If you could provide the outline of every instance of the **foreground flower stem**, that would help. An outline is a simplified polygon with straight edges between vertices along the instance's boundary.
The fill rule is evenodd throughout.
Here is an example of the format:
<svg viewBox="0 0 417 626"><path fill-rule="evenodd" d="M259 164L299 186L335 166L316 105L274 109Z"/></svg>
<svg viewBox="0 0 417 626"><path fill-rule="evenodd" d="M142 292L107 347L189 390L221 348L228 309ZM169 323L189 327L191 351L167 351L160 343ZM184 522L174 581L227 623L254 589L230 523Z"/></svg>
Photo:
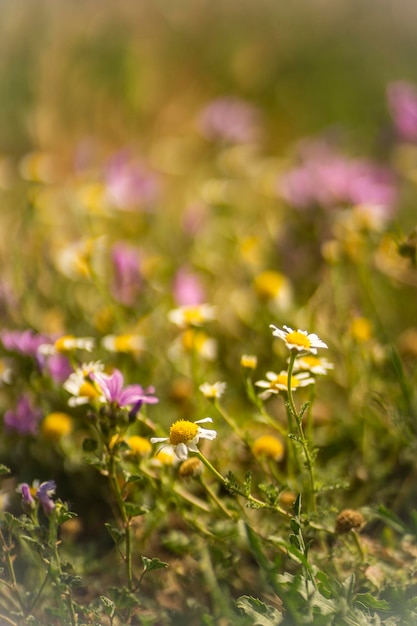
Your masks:
<svg viewBox="0 0 417 626"><path fill-rule="evenodd" d="M243 490L239 490L234 487L234 493L243 497L251 504L256 508L271 509L275 510L287 518L291 517L290 516L287 511L286 511L279 506L270 507L266 502L262 501L255 497L250 494L245 493ZM228 482L226 478L221 475L218 471L203 454L199 451L194 453L207 468L226 489L228 489Z"/></svg>
<svg viewBox="0 0 417 626"><path fill-rule="evenodd" d="M129 590L133 591L132 555L131 542L131 528L130 519L127 514L123 498L118 480L114 454L109 450L110 459L109 464L109 476L112 488L117 501L118 506L121 516L125 533L125 545L126 547L124 559L126 564L126 570L127 582Z"/></svg>
<svg viewBox="0 0 417 626"><path fill-rule="evenodd" d="M305 436L302 423L304 411L302 410L298 413L294 402L291 383L294 364L296 356L296 352L292 350L288 368L288 380L287 384L288 396L288 405L289 413L293 419L294 418L297 431L297 439L301 446L304 454L306 467L309 475L311 504L314 513L316 510L316 487L314 469L314 461L310 449L308 441ZM290 429L292 425L292 419L291 420Z"/></svg>

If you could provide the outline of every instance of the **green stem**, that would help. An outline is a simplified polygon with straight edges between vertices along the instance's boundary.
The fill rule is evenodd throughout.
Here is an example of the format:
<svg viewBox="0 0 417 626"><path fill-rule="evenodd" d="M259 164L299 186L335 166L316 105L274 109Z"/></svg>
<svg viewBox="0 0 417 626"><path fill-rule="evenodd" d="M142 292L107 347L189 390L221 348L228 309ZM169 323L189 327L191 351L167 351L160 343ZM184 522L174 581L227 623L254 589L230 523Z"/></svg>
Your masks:
<svg viewBox="0 0 417 626"><path fill-rule="evenodd" d="M278 512L283 515L287 518L291 517L288 512L283 509L278 505L271 507L266 502L262 501L257 498L238 489L234 489L235 493L245 498L248 502L252 504L257 508L272 509ZM197 451L195 454L201 461L217 479L227 490L228 486L228 482L201 452Z"/></svg>
<svg viewBox="0 0 417 626"><path fill-rule="evenodd" d="M0 539L5 557L7 569L11 581L11 585L7 585L13 592L17 598L17 602L20 608L26 613L26 608L22 598L19 592L13 564L13 560L10 553L11 549L11 545L7 543L2 531L0 529Z"/></svg>
<svg viewBox="0 0 417 626"><path fill-rule="evenodd" d="M292 350L288 368L288 379L287 383L288 397L289 412L294 417L297 431L298 439L304 454L306 467L309 475L311 503L313 512L316 512L316 487L314 471L314 462L311 453L308 441L305 436L302 423L303 415L302 411L299 413L296 408L293 397L291 381L294 364L296 356L296 352Z"/></svg>
<svg viewBox="0 0 417 626"><path fill-rule="evenodd" d="M109 464L109 475L112 488L117 501L118 507L121 515L125 533L125 543L126 549L124 558L126 565L126 573L129 591L133 590L132 556L131 537L131 528L130 519L126 512L124 500L121 491L118 481L114 456L111 450L109 450L110 459Z"/></svg>

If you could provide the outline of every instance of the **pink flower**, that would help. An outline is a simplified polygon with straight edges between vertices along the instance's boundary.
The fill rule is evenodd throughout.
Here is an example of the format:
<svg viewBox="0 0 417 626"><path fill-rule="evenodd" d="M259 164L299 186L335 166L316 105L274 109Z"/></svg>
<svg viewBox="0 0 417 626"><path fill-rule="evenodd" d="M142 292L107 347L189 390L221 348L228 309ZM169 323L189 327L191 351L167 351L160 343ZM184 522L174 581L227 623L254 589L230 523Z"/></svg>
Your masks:
<svg viewBox="0 0 417 626"><path fill-rule="evenodd" d="M205 295L198 276L184 267L179 269L175 277L174 282L173 295L177 306L192 305L198 305L205 301Z"/></svg>
<svg viewBox="0 0 417 626"><path fill-rule="evenodd" d="M130 211L139 209L150 210L152 206L155 202L159 191L159 184L156 175L143 163L131 160L125 150L115 155L108 165L106 176L106 197L109 203L117 209Z"/></svg>
<svg viewBox="0 0 417 626"><path fill-rule="evenodd" d="M42 335L36 333L30 329L22 331L3 330L0 335L1 340L5 349L9 351L16 352L30 356L36 356L39 346L48 342L48 338Z"/></svg>
<svg viewBox="0 0 417 626"><path fill-rule="evenodd" d="M402 140L413 142L417 142L417 90L415 86L404 81L400 81L389 84L387 91L388 105L398 134Z"/></svg>
<svg viewBox="0 0 417 626"><path fill-rule="evenodd" d="M22 394L19 398L15 409L6 411L4 415L4 422L6 429L11 431L13 430L23 435L29 434L31 435L35 435L37 431L39 423L42 417L42 414L39 408L34 408L31 403L27 395Z"/></svg>
<svg viewBox="0 0 417 626"><path fill-rule="evenodd" d="M111 254L114 270L114 275L112 287L113 296L120 302L128 306L134 304L136 298L141 288L142 283L142 279L139 266L140 262L138 250L137 249L122 242L117 242L112 249Z"/></svg>
<svg viewBox="0 0 417 626"><path fill-rule="evenodd" d="M259 122L257 109L245 101L232 97L223 97L212 101L206 106L200 114L198 121L200 129L203 135L209 139L224 141L231 144L239 144L251 142L259 138Z"/></svg>
<svg viewBox="0 0 417 626"><path fill-rule="evenodd" d="M98 372L94 372L94 380L100 388L107 402L114 404L120 407L134 406L138 410L143 403L148 404L155 404L159 401L156 396L152 395L155 390L153 386L145 388L137 384L127 386L123 387L124 380L123 375L119 370L115 369L111 375Z"/></svg>

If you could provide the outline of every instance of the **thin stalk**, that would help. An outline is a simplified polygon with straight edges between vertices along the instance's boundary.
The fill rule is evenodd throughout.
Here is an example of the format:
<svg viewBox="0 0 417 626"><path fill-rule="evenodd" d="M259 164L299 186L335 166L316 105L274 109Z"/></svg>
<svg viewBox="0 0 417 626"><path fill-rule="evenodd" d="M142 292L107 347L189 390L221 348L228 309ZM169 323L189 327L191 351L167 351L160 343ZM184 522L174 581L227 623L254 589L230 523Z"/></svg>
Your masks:
<svg viewBox="0 0 417 626"><path fill-rule="evenodd" d="M126 547L124 560L126 564L126 573L129 591L133 590L132 558L131 537L131 527L130 520L126 512L123 498L118 481L114 456L110 450L109 475L112 488L117 501L125 532L125 545Z"/></svg>
<svg viewBox="0 0 417 626"><path fill-rule="evenodd" d="M299 413L296 408L293 397L291 381L294 364L296 356L296 352L292 350L291 354L288 369L287 384L289 413L292 413L295 420L298 438L300 444L303 450L306 465L309 476L311 496L311 501L313 512L316 512L316 487L314 471L314 463L308 443L308 441L305 436L302 423L303 415L302 411Z"/></svg>

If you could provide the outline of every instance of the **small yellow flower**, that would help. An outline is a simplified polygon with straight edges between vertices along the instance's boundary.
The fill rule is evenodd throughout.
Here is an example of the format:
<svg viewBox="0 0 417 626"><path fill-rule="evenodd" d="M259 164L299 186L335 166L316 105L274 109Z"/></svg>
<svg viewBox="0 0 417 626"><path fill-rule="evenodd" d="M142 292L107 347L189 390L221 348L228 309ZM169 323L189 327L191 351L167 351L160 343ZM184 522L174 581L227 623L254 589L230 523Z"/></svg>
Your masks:
<svg viewBox="0 0 417 626"><path fill-rule="evenodd" d="M275 461L281 461L284 455L284 446L281 440L271 435L265 435L256 439L252 446L252 451L256 457L264 457L273 459Z"/></svg>
<svg viewBox="0 0 417 626"><path fill-rule="evenodd" d="M270 326L273 330L273 335L282 339L285 343L289 350L293 350L298 352L316 354L317 352L317 348L327 348L328 346L314 333L309 334L308 332L300 329L296 330L284 325L283 327L285 330L280 329L271 324Z"/></svg>
<svg viewBox="0 0 417 626"><path fill-rule="evenodd" d="M207 360L212 360L216 357L217 351L217 345L215 340L209 337L206 333L190 328L182 333L180 338L181 346L185 352L195 352Z"/></svg>
<svg viewBox="0 0 417 626"><path fill-rule="evenodd" d="M255 289L259 296L268 300L273 300L283 308L288 308L291 303L292 297L290 284L287 278L282 274L275 271L269 270L263 272L256 277L254 281Z"/></svg>
<svg viewBox="0 0 417 626"><path fill-rule="evenodd" d="M47 415L41 423L41 433L48 439L57 440L71 433L73 425L72 419L68 414L61 412L54 412Z"/></svg>
<svg viewBox="0 0 417 626"><path fill-rule="evenodd" d="M240 359L240 363L243 368L250 369L256 369L258 361L257 356L255 355L249 355L243 354Z"/></svg>
<svg viewBox="0 0 417 626"><path fill-rule="evenodd" d="M137 435L133 435L127 438L127 443L129 446L132 455L135 455L141 457L149 455L152 449L152 446L149 440L143 437Z"/></svg>
<svg viewBox="0 0 417 626"><path fill-rule="evenodd" d="M363 317L357 317L352 320L350 327L350 331L352 336L356 341L360 343L364 343L370 340L372 336L372 327L370 322L367 318Z"/></svg>

